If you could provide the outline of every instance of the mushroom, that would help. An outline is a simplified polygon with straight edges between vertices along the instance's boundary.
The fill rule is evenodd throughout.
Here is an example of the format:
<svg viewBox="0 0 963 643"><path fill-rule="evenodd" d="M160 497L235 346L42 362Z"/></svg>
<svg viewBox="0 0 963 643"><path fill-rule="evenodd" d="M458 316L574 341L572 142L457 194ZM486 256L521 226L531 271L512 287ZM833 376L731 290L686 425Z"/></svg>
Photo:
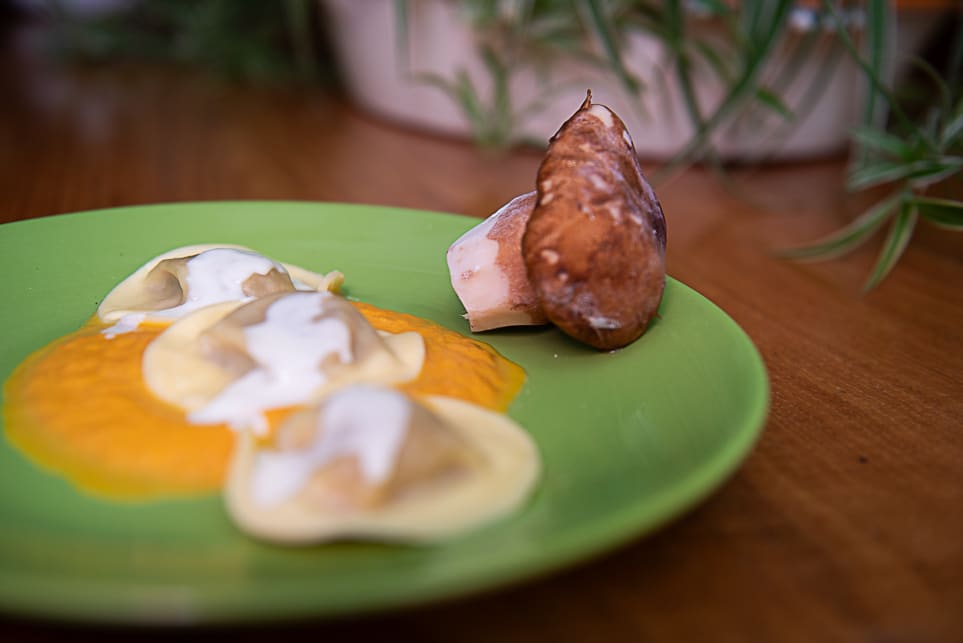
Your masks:
<svg viewBox="0 0 963 643"><path fill-rule="evenodd" d="M573 338L604 351L625 346L641 337L659 308L664 288L666 232L664 216L658 199L642 173L631 137L620 118L605 105L591 103L591 90L581 106L553 137L537 174L536 191L517 196L457 240L448 250L447 259L453 288L465 307L472 332L509 326L553 323Z"/></svg>
<svg viewBox="0 0 963 643"><path fill-rule="evenodd" d="M532 191L514 198L454 242L447 251L447 260L452 286L465 308L471 331L476 332L507 326L546 324L548 319L537 304L535 293L528 279L521 251L521 240L536 200L536 193Z"/></svg>
<svg viewBox="0 0 963 643"><path fill-rule="evenodd" d="M640 337L658 310L665 284L665 220L659 201L642 173L631 138L623 122L607 106L592 103L590 90L580 109L554 134L537 174L537 199L522 236L522 256L539 305L550 321L571 337L605 351L625 346Z"/></svg>

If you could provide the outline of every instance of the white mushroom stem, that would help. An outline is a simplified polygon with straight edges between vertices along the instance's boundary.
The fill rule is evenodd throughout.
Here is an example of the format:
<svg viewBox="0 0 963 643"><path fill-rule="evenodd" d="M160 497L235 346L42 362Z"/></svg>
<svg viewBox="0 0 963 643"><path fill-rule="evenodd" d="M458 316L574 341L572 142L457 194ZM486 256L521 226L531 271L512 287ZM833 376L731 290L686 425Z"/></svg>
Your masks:
<svg viewBox="0 0 963 643"><path fill-rule="evenodd" d="M547 319L537 303L535 293L529 281L521 252L521 238L535 204L536 194L532 191L514 198L452 244L447 253L447 261L453 288L464 306L471 331L476 332L509 326L546 324Z"/></svg>

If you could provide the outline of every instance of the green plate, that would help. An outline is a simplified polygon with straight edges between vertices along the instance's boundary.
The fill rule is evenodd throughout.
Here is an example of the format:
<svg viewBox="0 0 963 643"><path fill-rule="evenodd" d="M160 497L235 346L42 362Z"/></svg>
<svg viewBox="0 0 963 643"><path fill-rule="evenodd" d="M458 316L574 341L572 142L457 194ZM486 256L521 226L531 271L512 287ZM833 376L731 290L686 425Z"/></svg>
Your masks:
<svg viewBox="0 0 963 643"><path fill-rule="evenodd" d="M0 439L0 611L83 621L139 623L228 623L369 611L451 597L515 582L579 561L655 529L699 502L736 469L762 430L768 406L768 385L764 365L750 340L728 316L693 290L670 278L657 322L634 346L605 354L577 345L552 328L491 332L483 338L526 369L529 380L509 411L534 437L544 458L544 476L532 501L517 515L440 546L408 547L349 543L298 549L268 546L248 540L231 526L217 496L198 500L118 504L86 496L56 476L40 470ZM206 242L242 243L275 258L320 271L343 270L349 295L378 305L422 316L467 334L460 305L449 284L444 257L449 244L478 220L444 214L357 205L275 202L218 202L132 207L45 218L0 226L0 252L4 276L0 285L0 380L31 352L81 325L109 289L150 257L177 246Z"/></svg>

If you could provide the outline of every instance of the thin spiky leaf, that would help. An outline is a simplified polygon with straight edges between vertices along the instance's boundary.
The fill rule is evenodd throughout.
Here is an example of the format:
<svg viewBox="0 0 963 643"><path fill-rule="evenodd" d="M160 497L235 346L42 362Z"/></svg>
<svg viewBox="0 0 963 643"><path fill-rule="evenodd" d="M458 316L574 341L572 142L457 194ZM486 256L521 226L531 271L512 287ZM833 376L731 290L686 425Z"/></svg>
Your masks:
<svg viewBox="0 0 963 643"><path fill-rule="evenodd" d="M483 47L481 53L483 60L492 80L493 90L492 104L489 119L489 143L497 147L507 146L514 129L514 112L512 107L511 94L508 86L509 74L505 64L491 47Z"/></svg>
<svg viewBox="0 0 963 643"><path fill-rule="evenodd" d="M665 2L667 37L665 41L665 46L671 53L675 62L674 67L683 102L693 131L700 131L704 125L701 107L697 98L695 87L690 72L690 60L684 44L687 39L685 27L684 8L679 0Z"/></svg>
<svg viewBox="0 0 963 643"><path fill-rule="evenodd" d="M636 96L642 87L640 80L630 73L624 62L615 31L609 23L602 4L599 0L584 0L584 5L593 33L602 47L606 57L619 80L630 96Z"/></svg>
<svg viewBox="0 0 963 643"><path fill-rule="evenodd" d="M740 25L742 33L746 35L748 39L747 44L751 46L758 40L759 26L762 21L763 7L761 2L751 0L741 3L739 15Z"/></svg>
<svg viewBox="0 0 963 643"><path fill-rule="evenodd" d="M902 203L900 211L894 219L881 252L870 276L863 287L863 292L868 292L877 286L890 272L902 256L913 234L918 217L917 209L910 202Z"/></svg>
<svg viewBox="0 0 963 643"><path fill-rule="evenodd" d="M895 97L892 91L885 83L882 76L874 66L863 58L853 39L845 27L845 22L840 13L840 9L834 0L821 0L822 10L829 16L837 27L834 33L840 42L848 52L853 60L861 69L872 90L871 95L880 96L885 100L892 114L898 122L900 126L920 136L923 135L915 121L906 114ZM877 8L883 6L882 10L886 11L886 0L871 0L871 9L881 16Z"/></svg>
<svg viewBox="0 0 963 643"><path fill-rule="evenodd" d="M702 0L696 4L698 4L700 10L708 12L710 15L719 16L731 13L732 9L727 2L720 0Z"/></svg>
<svg viewBox="0 0 963 643"><path fill-rule="evenodd" d="M729 88L725 97L712 114L705 118L703 126L690 138L688 142L654 173L653 177L657 182L672 174L701 154L711 142L711 134L737 110L743 105L746 98L754 95L765 64L776 44L785 31L793 5L792 0L773 0L772 12L765 28L756 33L752 26L758 23L758 15L761 11L757 3L748 2L744 5L753 10L754 15L740 21L744 30L741 35L748 38L757 37L756 41L739 43L746 58L741 61L742 69L739 77ZM741 34L735 33L731 35L739 42Z"/></svg>
<svg viewBox="0 0 963 643"><path fill-rule="evenodd" d="M665 7L661 5L657 6L642 5L635 7L625 15L623 19L626 26L633 29L637 29L653 35L659 40L664 40L666 36L666 28Z"/></svg>
<svg viewBox="0 0 963 643"><path fill-rule="evenodd" d="M885 78L884 62L887 58L886 48L889 37L889 25L892 19L890 13L889 0L868 0L865 13L867 18L866 41L866 47L868 51L868 65L873 78ZM869 82L866 88L867 94L864 105L863 124L867 126L880 125L885 117L886 100L879 90L877 83Z"/></svg>
<svg viewBox="0 0 963 643"><path fill-rule="evenodd" d="M963 202L947 199L924 197L913 198L913 203L917 208L921 216L936 225L953 230L963 231Z"/></svg>
<svg viewBox="0 0 963 643"><path fill-rule="evenodd" d="M851 173L847 182L848 187L853 190L860 190L900 180L909 180L914 187L924 187L940 181L957 172L963 167L963 158L944 156L933 159L922 159L906 163L880 162L860 167Z"/></svg>
<svg viewBox="0 0 963 643"><path fill-rule="evenodd" d="M444 92L461 110L463 114L470 124L473 134L477 140L481 140L484 134L486 123L484 112L470 79L464 69L455 74L455 80L450 80L438 74L428 72L413 74L413 78L418 81L434 87Z"/></svg>
<svg viewBox="0 0 963 643"><path fill-rule="evenodd" d="M760 87L756 89L755 98L759 103L773 111L787 121L794 120L795 116L793 112L782 100L779 95L765 87Z"/></svg>
<svg viewBox="0 0 963 643"><path fill-rule="evenodd" d="M915 156L915 149L903 139L897 136L874 127L863 126L855 128L851 131L851 137L867 149L871 149L899 159L910 160Z"/></svg>
<svg viewBox="0 0 963 643"><path fill-rule="evenodd" d="M305 78L318 78L318 66L316 60L316 49L312 32L312 22L311 5L303 0L286 0L284 4L286 23L291 40L295 63L301 76Z"/></svg>
<svg viewBox="0 0 963 643"><path fill-rule="evenodd" d="M905 196L903 192L898 192L872 206L849 224L826 237L809 244L780 251L778 254L786 258L801 260L823 260L837 257L851 251L866 241L892 215L893 211Z"/></svg>
<svg viewBox="0 0 963 643"><path fill-rule="evenodd" d="M928 92L928 104L937 111L944 113L948 113L953 109L952 101L953 99L951 90L944 79L942 73L926 60L920 57L913 57L909 61L917 71L929 79L928 89L934 89L938 92L939 100L935 100L931 92Z"/></svg>
<svg viewBox="0 0 963 643"><path fill-rule="evenodd" d="M410 19L409 4L408 0L394 0L394 20L396 58L399 69L406 72L411 69L410 62L409 48L410 30Z"/></svg>
<svg viewBox="0 0 963 643"><path fill-rule="evenodd" d="M730 68L727 58L720 53L714 46L702 40L698 40L693 43L695 49L719 78L727 85L731 83L733 79L733 73Z"/></svg>
<svg viewBox="0 0 963 643"><path fill-rule="evenodd" d="M950 55L948 56L945 76L948 87L952 88L955 96L959 97L960 92L963 87L963 20L957 19L957 24L956 33L949 36L949 42L954 43Z"/></svg>
<svg viewBox="0 0 963 643"><path fill-rule="evenodd" d="M952 115L942 129L940 136L940 142L944 149L949 150L958 143L963 142L963 98L958 103Z"/></svg>
<svg viewBox="0 0 963 643"><path fill-rule="evenodd" d="M780 59L778 74L768 80L767 88L779 96L787 96L790 88L801 83L810 86L806 93L811 92L813 87L819 87L819 94L823 95L829 78L834 72L837 66L832 61L839 58L841 48L831 38L827 41L821 29L811 29L801 34L793 34L792 38L787 38L783 46L786 52L785 57ZM813 65L820 70L807 82L803 82L805 70L813 68Z"/></svg>

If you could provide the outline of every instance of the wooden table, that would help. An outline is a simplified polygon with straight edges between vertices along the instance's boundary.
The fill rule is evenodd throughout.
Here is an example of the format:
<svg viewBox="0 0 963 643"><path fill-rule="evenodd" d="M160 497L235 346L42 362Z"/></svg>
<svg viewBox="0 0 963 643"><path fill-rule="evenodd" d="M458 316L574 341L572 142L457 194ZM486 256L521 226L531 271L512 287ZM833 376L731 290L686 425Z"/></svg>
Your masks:
<svg viewBox="0 0 963 643"><path fill-rule="evenodd" d="M691 170L658 189L669 223L668 271L719 304L750 334L766 361L772 382L771 412L763 437L738 474L700 507L668 527L604 557L522 586L452 603L334 623L302 623L282 627L280 635L260 629L213 633L253 640L266 635L318 640L351 636L474 641L644 640L659 641L961 641L963 632L963 239L922 225L900 266L878 290L860 295L877 246L828 264L798 264L773 258L772 250L829 232L852 217L860 204L842 193L843 159L788 165L735 174L736 192L729 191L705 170ZM330 89L271 89L230 86L188 71L137 65L82 70L59 68L35 54L30 46L8 47L0 63L0 222L80 210L144 203L216 199L286 199L389 204L483 216L531 185L541 154L532 150L492 157L466 144L401 129L360 114ZM10 618L0 621L0 639L38 641L61 637L126 640L129 632L83 630Z"/></svg>

